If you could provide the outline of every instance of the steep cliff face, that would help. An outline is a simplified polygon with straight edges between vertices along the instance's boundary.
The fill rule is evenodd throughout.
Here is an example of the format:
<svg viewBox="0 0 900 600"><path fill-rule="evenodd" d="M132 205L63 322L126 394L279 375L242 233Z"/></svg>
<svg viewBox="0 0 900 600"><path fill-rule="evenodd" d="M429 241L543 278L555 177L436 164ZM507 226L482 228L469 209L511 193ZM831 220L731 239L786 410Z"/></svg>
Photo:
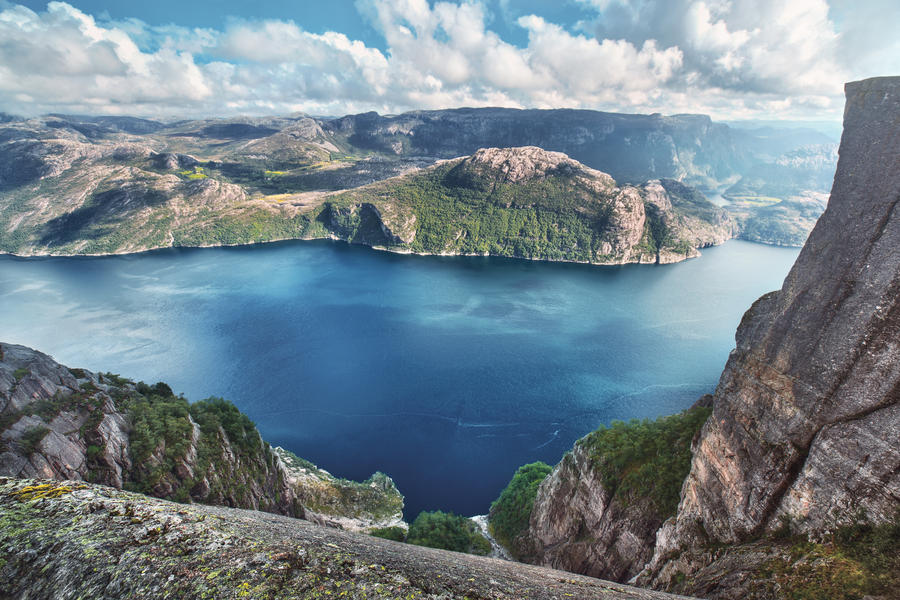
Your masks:
<svg viewBox="0 0 900 600"><path fill-rule="evenodd" d="M641 444L660 436L640 434L637 424L621 425L619 437L601 429L581 439L539 487L527 533L517 540L519 554L527 560L556 567L714 599L848 598L896 593L900 561L895 557L900 531L900 243L900 78L883 78L848 84L844 134L830 203L780 290L763 296L746 312L736 335L737 342L714 394L697 404L713 407L711 416L695 422L695 437L681 436L684 464L631 461L630 456L665 456L680 446L667 441L653 451L640 450ZM650 503L654 484L668 477L671 503ZM640 481L625 498L620 494L630 476ZM667 197L659 196L651 204L665 208Z"/></svg>
<svg viewBox="0 0 900 600"><path fill-rule="evenodd" d="M681 484L689 468L691 443L709 414L708 396L688 411L653 421L616 423L609 427L603 427L579 440L541 484L534 501L527 530L515 541L517 554L528 562L618 581L627 581L641 571L653 554L656 532L665 520L675 513Z"/></svg>
<svg viewBox="0 0 900 600"><path fill-rule="evenodd" d="M402 524L402 498L389 477L379 474L363 484L340 480L280 448L274 450L262 440L252 423L229 403L215 399L190 404L183 398L175 397L164 383L150 386L80 369L69 369L41 353L21 346L0 343L0 474L17 477L35 477L89 481L143 492L157 497L255 509L328 523L355 530Z"/></svg>
<svg viewBox="0 0 900 600"><path fill-rule="evenodd" d="M660 532L651 573L654 585L667 585L674 576L681 551L711 543L736 544L788 525L791 532L819 536L833 528L860 520L874 524L891 522L900 504L900 239L900 77L872 79L848 84L843 137L831 199L780 291L761 297L745 315L737 334L737 347L730 357L715 394L714 411L696 445L691 470L685 482L677 518ZM701 559L688 568L701 568Z"/></svg>
<svg viewBox="0 0 900 600"><path fill-rule="evenodd" d="M529 562L616 581L625 581L639 572L652 555L655 532L662 523L646 501L638 501L625 506L603 485L601 476L584 445L576 445L571 453L567 454L542 485L535 502L528 534L521 542L523 559Z"/></svg>

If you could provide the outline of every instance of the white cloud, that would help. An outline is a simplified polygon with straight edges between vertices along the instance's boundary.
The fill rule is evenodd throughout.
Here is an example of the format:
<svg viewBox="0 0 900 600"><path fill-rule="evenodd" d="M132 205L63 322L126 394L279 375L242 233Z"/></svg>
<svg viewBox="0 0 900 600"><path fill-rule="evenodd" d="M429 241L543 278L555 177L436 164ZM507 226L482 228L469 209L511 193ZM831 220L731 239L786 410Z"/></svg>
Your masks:
<svg viewBox="0 0 900 600"><path fill-rule="evenodd" d="M149 26L139 21L101 22L66 3L52 2L40 13L12 4L0 5L0 110L25 114L48 112L128 113L150 115L212 115L303 111L315 114L337 114L374 109L383 112L457 106L579 107L638 112L708 112L720 117L839 115L841 84L853 75L848 54L874 56L883 50L860 35L838 33L824 0L671 0L667 2L628 2L624 0L580 0L598 11L593 27L576 34L535 14L517 19L529 37L525 48L509 44L490 29L487 11L479 2L429 2L425 0L358 0L357 5L386 39L385 52L337 32L309 33L292 21L231 21L223 30Z"/></svg>
<svg viewBox="0 0 900 600"><path fill-rule="evenodd" d="M829 16L829 6L825 0L676 0L636 3L611 0L599 13L594 28L598 37L614 36L635 43L650 39L681 48L684 53L684 70L693 83L703 89L720 87L749 95L760 94L840 96L842 83L852 76L851 59L840 52L840 36Z"/></svg>

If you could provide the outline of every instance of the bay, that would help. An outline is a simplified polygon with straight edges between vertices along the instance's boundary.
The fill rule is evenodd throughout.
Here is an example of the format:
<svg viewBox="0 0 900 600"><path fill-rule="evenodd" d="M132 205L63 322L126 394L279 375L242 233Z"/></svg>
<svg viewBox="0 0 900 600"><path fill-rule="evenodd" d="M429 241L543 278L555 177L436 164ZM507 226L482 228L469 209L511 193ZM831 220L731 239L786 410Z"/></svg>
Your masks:
<svg viewBox="0 0 900 600"><path fill-rule="evenodd" d="M518 466L538 459L554 464L579 436L615 419L650 418L677 412L713 390L734 342L734 331L744 311L761 294L779 288L799 250L733 241L704 251L702 257L673 265L605 267L489 258L400 256L331 242L291 242L248 247L169 250L115 257L24 259L0 256L0 340L35 347L68 366L115 372L136 380L165 381L192 400L216 395L230 399L256 422L263 436L341 477L364 479L377 469L390 474L405 497L408 518L427 508L467 514L484 513Z"/></svg>

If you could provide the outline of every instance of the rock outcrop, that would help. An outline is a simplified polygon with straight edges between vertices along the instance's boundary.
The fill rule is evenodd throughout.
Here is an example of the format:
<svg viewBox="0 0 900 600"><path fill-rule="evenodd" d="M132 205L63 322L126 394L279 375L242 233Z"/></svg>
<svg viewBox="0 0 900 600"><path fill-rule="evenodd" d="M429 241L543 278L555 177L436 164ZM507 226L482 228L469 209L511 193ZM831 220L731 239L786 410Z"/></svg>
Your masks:
<svg viewBox="0 0 900 600"><path fill-rule="evenodd" d="M362 484L341 480L280 448L273 449L261 439L253 424L230 404L215 398L190 405L184 398L174 396L166 384L150 386L121 379L117 376L67 368L46 355L21 346L2 343L0 353L0 475L87 481L144 492L157 497L255 509L301 518L354 530L405 525L402 521L403 500L390 478L378 473Z"/></svg>
<svg viewBox="0 0 900 600"><path fill-rule="evenodd" d="M639 573L653 555L656 533L665 520L675 513L681 483L689 470L691 444L710 413L709 396L705 396L688 411L653 421L618 423L609 428L603 427L580 439L539 486L531 512L527 530L514 540L516 554L528 562L617 581L627 581Z"/></svg>
<svg viewBox="0 0 900 600"><path fill-rule="evenodd" d="M592 600L675 600L680 597L521 564L405 544L319 526L283 516L223 507L177 504L92 484L0 478L0 596L14 600L37 598L274 598L287 599L332 598L413 598L425 600L555 600L565 598Z"/></svg>
<svg viewBox="0 0 900 600"><path fill-rule="evenodd" d="M640 501L626 505L613 498L613 493L604 487L598 469L585 446L577 443L572 452L567 454L541 486L533 508L527 539L520 542L524 547L523 558L528 562L615 581L626 581L638 573L652 556L655 534L662 522L647 502Z"/></svg>
<svg viewBox="0 0 900 600"><path fill-rule="evenodd" d="M482 148L463 161L458 168L460 177L465 177L468 171L471 175L487 177L503 183L518 183L554 175L570 175L579 174L599 191L607 191L615 187L615 182L611 176L598 170L589 168L561 152L547 151L535 146L500 148Z"/></svg>

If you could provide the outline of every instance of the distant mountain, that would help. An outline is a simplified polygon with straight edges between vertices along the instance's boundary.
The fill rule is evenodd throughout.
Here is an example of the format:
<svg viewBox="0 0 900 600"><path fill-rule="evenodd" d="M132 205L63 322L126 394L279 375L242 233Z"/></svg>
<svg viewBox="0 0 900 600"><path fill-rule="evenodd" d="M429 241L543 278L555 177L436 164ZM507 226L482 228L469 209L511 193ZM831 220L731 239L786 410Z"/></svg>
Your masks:
<svg viewBox="0 0 900 600"><path fill-rule="evenodd" d="M565 153L586 168L607 172L616 182L641 187L648 181L667 180L709 191L726 190L725 197L745 237L759 241L796 245L802 242L822 207L815 202L796 209L797 198L826 193L830 162L803 161L777 162L803 150L788 137L735 130L701 115L623 115L580 110L453 109L382 116L372 113L323 120L300 114L284 117L215 119L166 123L138 118L53 115L31 120L9 118L0 124L0 251L23 254L98 254L135 251L168 246L237 244L325 235L342 237L318 219L318 209L333 192L354 189L426 168L440 160L472 155L484 148L534 147ZM544 257L535 247L501 252ZM695 248L708 243L699 237L691 242ZM465 251L490 252L482 246ZM571 258L582 250L562 252ZM360 189L358 198L372 192Z"/></svg>
<svg viewBox="0 0 900 600"><path fill-rule="evenodd" d="M375 113L352 115L327 122L324 127L337 137L356 147L388 154L405 155L422 155L448 158L471 154L483 147L537 146L547 150L562 152L592 168L599 169L626 183L637 183L660 177L677 179L711 188L717 187L754 163L753 157L730 128L713 122L706 115L631 115L582 110L524 110L497 108L482 108L411 112L396 116L381 116Z"/></svg>
<svg viewBox="0 0 900 600"><path fill-rule="evenodd" d="M652 180L639 186L619 185L607 174L587 167L563 154L534 147L480 149L470 157L447 161L426 169L336 195L328 199L318 219L335 236L361 243L409 251L439 254L483 254L606 264L672 262L698 255L697 248L719 244L733 237L734 227L730 217L694 190L673 180Z"/></svg>
<svg viewBox="0 0 900 600"><path fill-rule="evenodd" d="M833 179L838 156L837 144L827 143L801 147L778 156L771 162L756 165L722 194L729 201L728 210L737 219L743 239L770 244L789 246L802 245L818 218L824 210Z"/></svg>

